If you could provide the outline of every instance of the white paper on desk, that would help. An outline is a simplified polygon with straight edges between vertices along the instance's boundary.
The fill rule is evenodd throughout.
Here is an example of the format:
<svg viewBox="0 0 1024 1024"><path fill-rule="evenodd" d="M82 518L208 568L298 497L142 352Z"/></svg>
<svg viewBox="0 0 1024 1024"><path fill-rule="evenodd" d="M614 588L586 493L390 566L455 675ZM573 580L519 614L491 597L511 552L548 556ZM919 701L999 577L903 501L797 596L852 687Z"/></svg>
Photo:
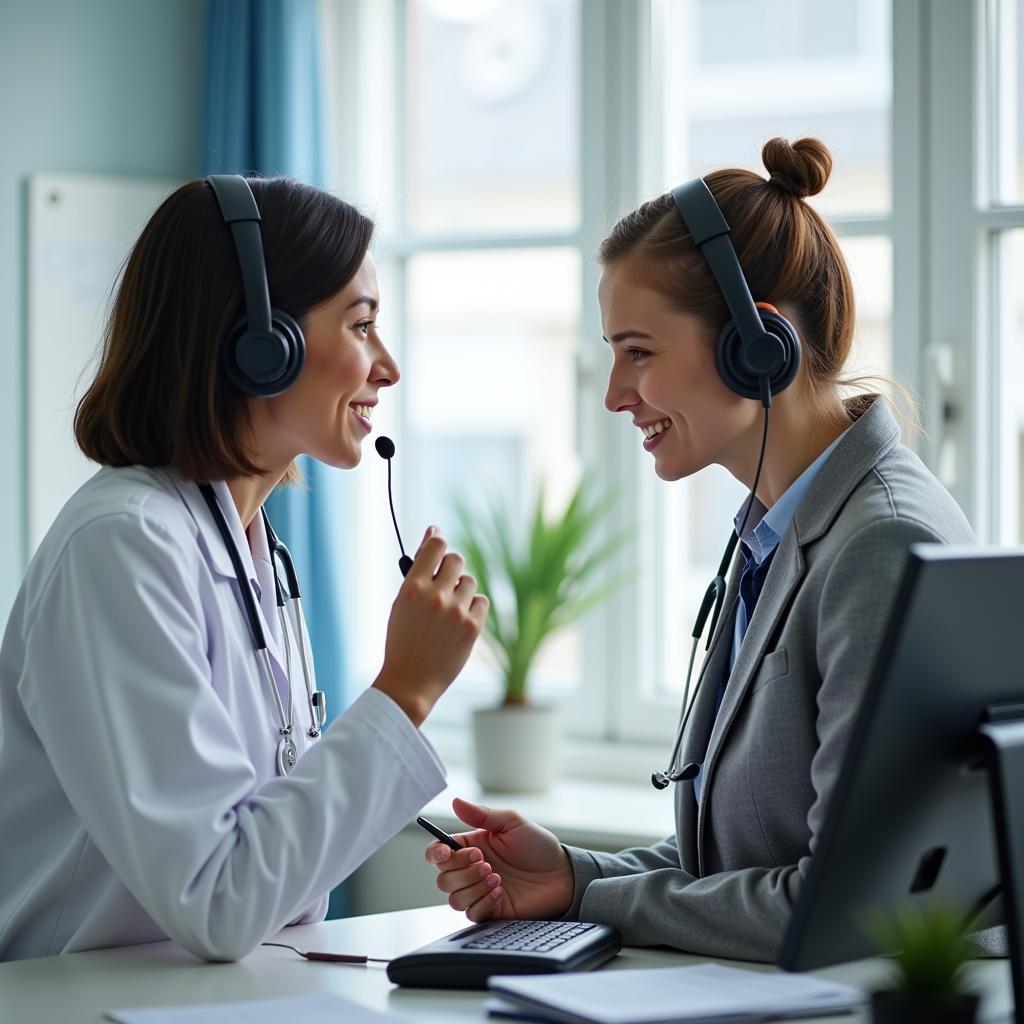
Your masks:
<svg viewBox="0 0 1024 1024"><path fill-rule="evenodd" d="M807 975L761 972L715 964L700 964L686 967L604 971L558 975L493 977L488 986L500 997L515 1003L526 1012L556 1021L596 1024L659 1024L756 1020L774 1016L806 1016L842 1011L866 1002L866 996L858 989Z"/></svg>
<svg viewBox="0 0 1024 1024"><path fill-rule="evenodd" d="M330 993L313 993L303 995L265 1000L166 1007L121 1009L107 1011L106 1016L119 1024L236 1024L281 1024L285 1022L301 1022L305 1024L377 1024L393 1021L397 1018L383 1015L344 998Z"/></svg>

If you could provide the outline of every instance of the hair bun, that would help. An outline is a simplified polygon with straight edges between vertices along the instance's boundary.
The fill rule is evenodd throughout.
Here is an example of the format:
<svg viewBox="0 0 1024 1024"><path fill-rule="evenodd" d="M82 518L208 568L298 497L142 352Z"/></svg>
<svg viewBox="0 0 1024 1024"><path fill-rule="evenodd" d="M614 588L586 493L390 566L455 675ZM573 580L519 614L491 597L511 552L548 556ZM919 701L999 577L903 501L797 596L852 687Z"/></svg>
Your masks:
<svg viewBox="0 0 1024 1024"><path fill-rule="evenodd" d="M801 199L821 192L828 180L832 167L832 156L827 147L817 138L802 138L791 144L788 140L781 138L772 138L762 148L762 160L770 176L768 182Z"/></svg>

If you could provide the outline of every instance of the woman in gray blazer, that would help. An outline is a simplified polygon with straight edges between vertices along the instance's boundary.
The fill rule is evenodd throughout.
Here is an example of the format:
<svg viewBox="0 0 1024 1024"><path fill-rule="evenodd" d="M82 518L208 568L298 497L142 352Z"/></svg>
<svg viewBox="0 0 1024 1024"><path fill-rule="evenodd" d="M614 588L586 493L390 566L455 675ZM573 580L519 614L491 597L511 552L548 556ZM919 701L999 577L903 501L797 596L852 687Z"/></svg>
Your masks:
<svg viewBox="0 0 1024 1024"><path fill-rule="evenodd" d="M831 169L831 155L819 140L773 140L762 150L768 180L746 170L724 170L697 182L646 203L618 223L602 245L599 301L612 359L606 407L631 416L662 480L678 480L714 463L724 466L752 491L736 519L739 549L681 740L674 835L655 846L609 854L562 846L554 835L514 813L455 800L455 812L471 829L460 836L464 851L433 843L425 854L438 868L437 886L472 919L575 917L616 926L628 945L665 944L708 955L773 960L811 858L909 546L916 542L972 543L973 532L952 497L902 441L887 399L869 393L844 398L853 382L842 379L854 332L853 289L841 249L824 221L803 199L822 190ZM718 204L752 297L773 304L758 316L780 345L748 359L747 338L729 340L722 328L737 311L734 281L712 253Z"/></svg>

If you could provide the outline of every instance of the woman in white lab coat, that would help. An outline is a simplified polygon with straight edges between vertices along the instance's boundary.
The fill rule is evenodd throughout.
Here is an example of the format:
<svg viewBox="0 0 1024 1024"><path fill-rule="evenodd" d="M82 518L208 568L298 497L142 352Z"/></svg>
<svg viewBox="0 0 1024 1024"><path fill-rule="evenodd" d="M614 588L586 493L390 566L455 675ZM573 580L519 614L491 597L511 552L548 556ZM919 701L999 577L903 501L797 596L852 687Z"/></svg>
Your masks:
<svg viewBox="0 0 1024 1024"><path fill-rule="evenodd" d="M381 671L368 689L321 734L323 705L296 602L279 601L271 551L276 539L260 510L275 485L295 478L293 459L303 452L340 469L357 465L380 391L398 382L399 370L377 332L378 287L369 249L373 223L328 193L284 179L251 180L227 176L184 184L159 207L133 249L113 304L100 369L76 412L78 444L103 468L68 501L32 560L6 627L0 665L0 961L171 938L201 958L238 959L286 924L323 919L329 892L444 787L443 767L417 728L467 659L488 609L461 560L432 528L424 538L392 608Z"/></svg>

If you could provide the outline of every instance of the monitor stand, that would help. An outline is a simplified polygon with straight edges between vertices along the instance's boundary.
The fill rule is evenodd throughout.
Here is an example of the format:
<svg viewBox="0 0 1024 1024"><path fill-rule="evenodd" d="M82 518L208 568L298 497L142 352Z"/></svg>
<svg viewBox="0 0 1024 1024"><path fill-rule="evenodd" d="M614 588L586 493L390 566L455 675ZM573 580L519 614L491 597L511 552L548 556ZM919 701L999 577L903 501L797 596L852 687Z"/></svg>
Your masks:
<svg viewBox="0 0 1024 1024"><path fill-rule="evenodd" d="M996 833L1013 991L1015 1024L1024 1024L1024 965L1021 927L1024 922L1024 879L1018 872L1018 867L1024 864L1024 704L991 705L987 710L987 721L979 726L979 733L989 753L989 773L993 805L993 817Z"/></svg>

